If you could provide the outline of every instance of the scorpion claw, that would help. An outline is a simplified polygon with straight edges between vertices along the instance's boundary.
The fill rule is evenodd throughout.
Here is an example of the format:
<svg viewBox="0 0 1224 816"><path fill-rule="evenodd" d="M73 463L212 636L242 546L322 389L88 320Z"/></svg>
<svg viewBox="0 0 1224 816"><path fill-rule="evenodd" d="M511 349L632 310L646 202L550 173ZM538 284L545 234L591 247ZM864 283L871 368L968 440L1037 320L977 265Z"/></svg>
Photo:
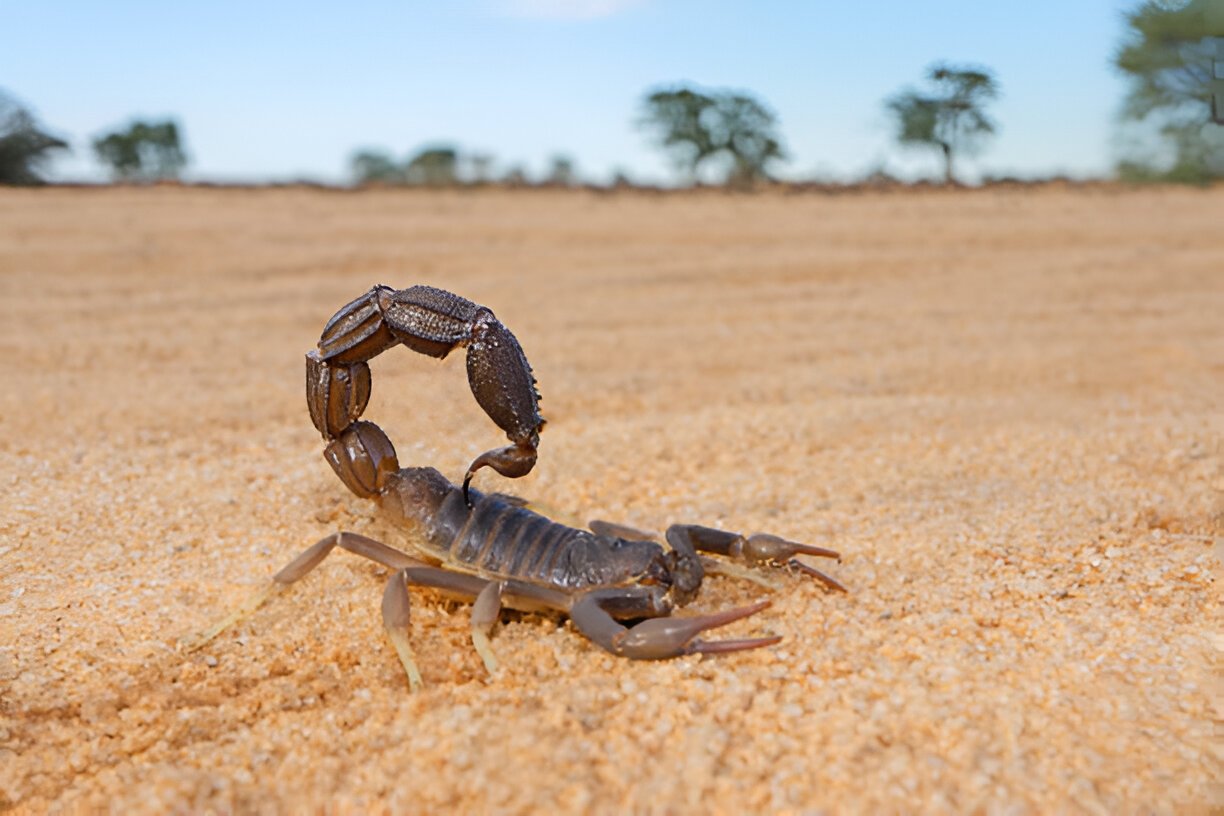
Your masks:
<svg viewBox="0 0 1224 816"><path fill-rule="evenodd" d="M720 627L754 614L769 606L770 600L764 600L747 606L734 608L707 615L686 617L664 617L645 620L622 633L616 642L619 653L632 659L664 659L684 654L726 652L757 648L778 642L780 637L710 641L696 640L697 636L707 630Z"/></svg>
<svg viewBox="0 0 1224 816"><path fill-rule="evenodd" d="M724 653L759 648L776 644L783 639L780 635L760 638L731 639L716 641L694 641L689 646L688 653L712 654Z"/></svg>
<svg viewBox="0 0 1224 816"><path fill-rule="evenodd" d="M802 554L840 559L839 553L828 549L794 542L769 534L759 533L747 537L743 545L743 557L750 562L762 564L777 563L797 554Z"/></svg>
<svg viewBox="0 0 1224 816"><path fill-rule="evenodd" d="M846 592L846 588L828 575L797 560L792 556L803 555L833 558L840 561L840 555L836 551L791 541L769 534L760 533L747 536L736 533L703 526L702 525L673 525L668 531L667 538L675 546L682 546L696 552L707 553L724 556L732 562L752 567L788 567L818 579L831 589Z"/></svg>
<svg viewBox="0 0 1224 816"><path fill-rule="evenodd" d="M848 592L845 586L830 576L796 559L792 559L788 562L788 566L821 581L827 586L832 589L843 592Z"/></svg>

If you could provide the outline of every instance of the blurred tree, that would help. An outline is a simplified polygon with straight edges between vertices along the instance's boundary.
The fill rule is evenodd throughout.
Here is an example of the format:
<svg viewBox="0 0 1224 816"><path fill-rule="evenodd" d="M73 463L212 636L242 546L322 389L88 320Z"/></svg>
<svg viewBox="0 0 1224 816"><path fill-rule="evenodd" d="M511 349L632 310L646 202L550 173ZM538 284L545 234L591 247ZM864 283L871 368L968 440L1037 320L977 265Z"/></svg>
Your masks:
<svg viewBox="0 0 1224 816"><path fill-rule="evenodd" d="M507 170L502 179L502 184L511 187L518 187L527 186L530 182L525 168L520 163L512 166Z"/></svg>
<svg viewBox="0 0 1224 816"><path fill-rule="evenodd" d="M551 164L546 180L548 184L567 187L576 184L576 174L574 161L571 157L561 154L556 154L551 159Z"/></svg>
<svg viewBox="0 0 1224 816"><path fill-rule="evenodd" d="M116 130L94 140L93 147L99 161L109 166L117 179L124 180L153 181L163 179L176 179L187 162L187 158L181 146L179 128L173 120L153 123L134 120L125 130Z"/></svg>
<svg viewBox="0 0 1224 816"><path fill-rule="evenodd" d="M611 182L611 187L619 189L627 189L635 186L634 182L626 169L618 166L614 169Z"/></svg>
<svg viewBox="0 0 1224 816"><path fill-rule="evenodd" d="M493 154L483 153L471 153L466 156L466 160L469 168L471 183L481 185L488 183L491 178L491 171L494 160Z"/></svg>
<svg viewBox="0 0 1224 816"><path fill-rule="evenodd" d="M68 149L67 143L42 131L31 113L5 92L0 91L0 185L39 185L45 183L38 171L38 166L46 161L48 153L53 150Z"/></svg>
<svg viewBox="0 0 1224 816"><path fill-rule="evenodd" d="M954 156L970 154L979 150L984 139L995 132L995 124L984 112L985 104L998 96L999 86L988 68L956 67L940 63L930 66L927 76L931 89L928 94L907 88L886 101L886 106L896 117L898 126L897 139L903 145L929 146L940 149L944 162L944 179L947 184L954 183L953 168Z"/></svg>
<svg viewBox="0 0 1224 816"><path fill-rule="evenodd" d="M432 186L452 186L457 184L458 151L451 146L438 146L423 149L407 163L404 169L405 180L410 184Z"/></svg>
<svg viewBox="0 0 1224 816"><path fill-rule="evenodd" d="M730 94L718 98L714 109L717 115L716 125L712 129L717 141L725 144L734 162L728 178L729 183L738 186L747 186L759 179L768 179L766 165L770 160L786 158L780 143L780 137L775 130L775 118L771 112L751 97L738 94Z"/></svg>
<svg viewBox="0 0 1224 816"><path fill-rule="evenodd" d="M1224 36L1224 4L1218 0L1196 0L1179 3L1151 1L1141 3L1126 16L1127 31L1124 43L1113 63L1127 75L1130 87L1121 112L1122 135L1132 141L1118 167L1120 177L1135 180L1161 180L1200 183L1224 176L1224 128L1211 122L1212 55L1216 44L1211 38Z"/></svg>
<svg viewBox="0 0 1224 816"><path fill-rule="evenodd" d="M404 168L399 165L388 152L381 150L368 149L358 151L351 156L350 167L355 183L359 185L370 184L402 184L405 179Z"/></svg>
<svg viewBox="0 0 1224 816"><path fill-rule="evenodd" d="M785 158L774 114L762 103L747 94L724 90L703 91L683 86L654 90L645 97L638 125L654 133L660 146L671 154L677 165L690 181L695 181L700 167L713 157L725 155L731 161L725 182L736 185L748 185L759 179L768 178L767 165L771 161Z"/></svg>

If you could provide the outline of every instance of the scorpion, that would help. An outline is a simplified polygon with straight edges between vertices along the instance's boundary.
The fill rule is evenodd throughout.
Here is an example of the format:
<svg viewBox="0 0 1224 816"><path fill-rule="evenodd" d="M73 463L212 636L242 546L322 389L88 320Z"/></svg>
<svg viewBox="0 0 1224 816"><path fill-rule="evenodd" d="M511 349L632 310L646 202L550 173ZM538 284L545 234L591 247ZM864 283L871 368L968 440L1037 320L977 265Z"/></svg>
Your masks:
<svg viewBox="0 0 1224 816"><path fill-rule="evenodd" d="M406 536L412 555L355 532L334 532L308 548L273 576L270 582L225 619L197 636L189 646L197 649L308 573L336 548L367 558L392 570L381 600L383 625L415 692L422 682L408 638L410 618L409 586L428 587L472 604L471 639L489 674L499 667L489 637L502 609L566 614L581 633L607 652L630 659L644 660L755 649L780 642L781 636L704 640L701 633L753 615L769 605L768 600L705 615L672 617L672 612L697 598L707 567L750 578L754 567L784 567L818 578L828 589L846 591L835 579L793 557L799 554L837 558L839 553L761 533L747 536L695 524L671 524L663 538L620 524L594 520L586 530L562 524L536 512L522 499L499 493L484 494L470 486L475 474L485 466L510 479L524 476L534 468L543 420L534 374L516 337L486 308L443 289L420 285L398 290L378 285L340 309L326 324L316 348L306 355L306 394L310 417L326 443L324 457L341 481L358 497L373 499ZM487 415L505 432L511 444L482 453L470 464L459 487L431 467L400 467L391 441L378 425L360 419L372 392L369 360L397 344L438 359L464 346L470 390ZM725 557L723 564L700 553Z"/></svg>

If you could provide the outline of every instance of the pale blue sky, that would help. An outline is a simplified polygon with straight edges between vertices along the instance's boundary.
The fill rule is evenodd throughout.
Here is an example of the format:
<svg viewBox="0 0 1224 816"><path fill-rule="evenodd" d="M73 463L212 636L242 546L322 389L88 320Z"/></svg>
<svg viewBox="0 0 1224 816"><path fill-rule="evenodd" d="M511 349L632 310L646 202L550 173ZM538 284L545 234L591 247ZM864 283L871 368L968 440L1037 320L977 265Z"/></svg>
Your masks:
<svg viewBox="0 0 1224 816"><path fill-rule="evenodd" d="M0 85L33 108L44 124L73 144L74 153L52 164L54 179L101 178L88 140L133 116L178 118L184 129L191 162L188 178L223 181L311 179L346 181L349 155L358 147L384 147L402 158L424 145L443 141L496 156L496 171L518 163L539 175L555 152L573 156L581 176L605 182L619 166L641 181L669 180L670 165L633 124L643 92L654 85L679 81L751 90L777 113L791 160L775 168L782 177L856 177L880 165L904 175L937 173L937 157L896 147L881 103L939 59L993 67L1004 92L992 109L1001 132L966 170L1027 175L1104 173L1113 163L1111 125L1125 87L1109 62L1123 35L1122 15L1134 0L924 1L642 0L456 0L452 2L234 2L39 2L0 0Z"/></svg>

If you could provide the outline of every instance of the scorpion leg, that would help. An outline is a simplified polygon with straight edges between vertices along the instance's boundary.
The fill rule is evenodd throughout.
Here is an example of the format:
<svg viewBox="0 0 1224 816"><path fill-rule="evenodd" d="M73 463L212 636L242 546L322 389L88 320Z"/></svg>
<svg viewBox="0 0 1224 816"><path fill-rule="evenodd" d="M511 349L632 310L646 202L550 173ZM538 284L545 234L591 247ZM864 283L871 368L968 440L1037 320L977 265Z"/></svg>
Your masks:
<svg viewBox="0 0 1224 816"><path fill-rule="evenodd" d="M336 532L320 540L300 554L274 575L266 585L253 594L236 609L220 621L202 632L183 641L185 647L193 651L202 647L219 635L257 610L268 600L309 573L337 546L393 569L400 569L411 566L424 566L424 563L378 541L354 533Z"/></svg>
<svg viewBox="0 0 1224 816"><path fill-rule="evenodd" d="M570 617L581 632L600 647L615 655L638 660L664 659L693 653L718 653L745 650L771 645L780 641L780 636L712 641L704 641L697 638L703 631L723 626L756 613L770 605L768 600L707 615L684 617L669 617L659 603L663 592L657 587L638 586L595 590L578 597L569 611ZM626 627L617 621L613 613L618 617L649 617L631 627Z"/></svg>
<svg viewBox="0 0 1224 816"><path fill-rule="evenodd" d="M783 566L797 570L818 579L831 589L846 592L846 588L832 577L792 557L801 554L840 559L838 552L827 549L793 542L768 534L756 534L746 537L740 534L697 525L682 525L676 524L667 529L667 539L676 548L683 546L693 548L698 551L725 556L737 562L753 566Z"/></svg>
<svg viewBox="0 0 1224 816"><path fill-rule="evenodd" d="M600 520L592 520L588 523L588 527L594 534L618 538L630 541L653 541L658 542L659 538L657 534L622 524Z"/></svg>
<svg viewBox="0 0 1224 816"><path fill-rule="evenodd" d="M413 585L435 588L450 597L474 602L471 618L472 643L490 675L498 668L498 662L490 647L489 634L500 612L505 582L487 580L476 576L428 566L412 566L400 570L391 577L384 593L382 608L385 629L408 675L411 691L419 688L421 681L407 637L410 619L408 586Z"/></svg>
<svg viewBox="0 0 1224 816"><path fill-rule="evenodd" d="M496 660L487 646L487 636L500 608L500 593L494 596L486 590L496 584L477 577L436 568L374 539L350 532L336 532L320 540L297 556L273 576L269 582L218 623L198 634L183 641L184 647L193 651L201 648L220 634L253 613L267 601L307 575L338 547L376 562L395 571L384 592L382 611L384 626L409 678L410 687L415 690L422 682L407 637L410 618L407 585L412 584L438 589L448 596L469 602L475 599L482 613L473 617L473 640L489 671L496 667ZM486 649L482 652L477 630L482 627Z"/></svg>
<svg viewBox="0 0 1224 816"><path fill-rule="evenodd" d="M408 677L410 692L414 692L420 688L422 681L408 637L410 622L410 599L407 588L406 569L393 574L386 585L381 606L384 628Z"/></svg>
<svg viewBox="0 0 1224 816"><path fill-rule="evenodd" d="M502 595L505 585L503 581L490 581L481 589L474 602L471 613L471 634L474 647L484 663L487 671L491 674L498 668L498 661L492 650L489 637L491 631L498 618L502 604Z"/></svg>

